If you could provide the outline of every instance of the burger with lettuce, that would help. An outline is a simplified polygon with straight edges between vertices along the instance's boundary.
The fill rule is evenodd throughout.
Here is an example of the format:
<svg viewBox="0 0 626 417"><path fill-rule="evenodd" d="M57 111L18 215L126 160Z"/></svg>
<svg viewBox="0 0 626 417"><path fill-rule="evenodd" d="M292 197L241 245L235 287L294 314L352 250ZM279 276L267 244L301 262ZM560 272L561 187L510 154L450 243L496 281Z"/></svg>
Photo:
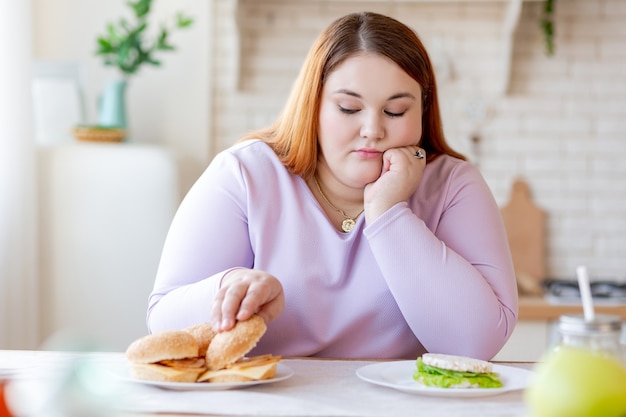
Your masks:
<svg viewBox="0 0 626 417"><path fill-rule="evenodd" d="M414 380L426 386L442 388L499 388L503 386L498 374L493 372L493 368L490 362L468 357L433 353L426 353L417 359L417 368L413 376Z"/></svg>

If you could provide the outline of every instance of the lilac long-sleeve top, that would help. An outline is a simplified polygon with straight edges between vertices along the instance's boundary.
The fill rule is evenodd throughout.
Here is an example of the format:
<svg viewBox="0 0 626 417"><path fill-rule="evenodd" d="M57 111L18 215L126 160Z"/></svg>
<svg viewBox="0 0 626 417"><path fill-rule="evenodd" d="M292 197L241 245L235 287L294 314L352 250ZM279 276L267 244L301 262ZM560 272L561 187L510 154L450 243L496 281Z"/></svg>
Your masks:
<svg viewBox="0 0 626 417"><path fill-rule="evenodd" d="M479 171L471 163L444 155L427 164L419 187L409 200L395 205L369 225L361 215L351 233L341 233L331 224L303 178L289 173L266 143L255 140L242 142L218 154L181 203L167 236L154 287L149 299L148 325L151 332L180 328L209 320L214 297L226 272L237 267L253 268L269 272L280 280L284 289L285 309L279 317L268 325L268 330L251 354L269 353L290 356L309 356L375 358L414 358L426 351L462 355L490 359L499 351L511 334L516 323L518 304L516 282L505 231L498 207Z"/></svg>

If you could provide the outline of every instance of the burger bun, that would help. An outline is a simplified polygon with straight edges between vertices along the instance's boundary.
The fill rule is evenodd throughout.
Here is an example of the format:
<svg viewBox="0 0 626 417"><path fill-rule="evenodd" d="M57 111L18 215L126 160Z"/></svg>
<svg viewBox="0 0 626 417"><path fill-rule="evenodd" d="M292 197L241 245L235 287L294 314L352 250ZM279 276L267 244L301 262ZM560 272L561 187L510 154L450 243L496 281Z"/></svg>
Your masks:
<svg viewBox="0 0 626 417"><path fill-rule="evenodd" d="M129 362L131 375L137 379L176 382L195 382L199 374L205 371L204 358L199 356L199 343L190 333L183 331L165 331L141 337L130 344L126 351L126 356Z"/></svg>
<svg viewBox="0 0 626 417"><path fill-rule="evenodd" d="M206 361L208 370L218 370L234 363L255 347L257 343L264 334L267 328L264 320L260 316L254 315L250 319L243 321L238 321L232 329L216 334L210 344L206 353Z"/></svg>

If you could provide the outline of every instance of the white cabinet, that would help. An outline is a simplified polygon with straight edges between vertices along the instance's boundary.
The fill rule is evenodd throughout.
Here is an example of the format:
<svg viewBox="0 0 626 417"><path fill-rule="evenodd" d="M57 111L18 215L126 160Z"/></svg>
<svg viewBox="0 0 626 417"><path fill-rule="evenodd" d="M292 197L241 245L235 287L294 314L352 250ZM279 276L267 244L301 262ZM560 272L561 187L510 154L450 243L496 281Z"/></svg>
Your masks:
<svg viewBox="0 0 626 417"><path fill-rule="evenodd" d="M145 321L148 295L151 290L166 233L178 203L177 170L174 158L161 147L134 144L77 143L66 145L39 149L39 183L41 279L41 299L42 303L41 334L43 340L54 334L64 332L103 349L123 351L133 339L148 333Z"/></svg>
<svg viewBox="0 0 626 417"><path fill-rule="evenodd" d="M548 348L552 343L552 325L546 320L542 321L519 321L510 338L505 345L493 359L496 361L509 361L532 362L539 361Z"/></svg>

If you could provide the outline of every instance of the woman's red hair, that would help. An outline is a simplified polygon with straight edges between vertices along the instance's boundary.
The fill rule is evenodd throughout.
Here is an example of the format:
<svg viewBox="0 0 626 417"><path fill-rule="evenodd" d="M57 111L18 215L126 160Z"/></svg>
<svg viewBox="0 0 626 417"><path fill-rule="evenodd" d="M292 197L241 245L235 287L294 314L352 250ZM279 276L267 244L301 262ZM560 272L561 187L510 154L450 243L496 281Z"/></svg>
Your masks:
<svg viewBox="0 0 626 417"><path fill-rule="evenodd" d="M437 95L437 91L434 72L426 50L416 33L406 25L392 18L380 14L368 12L361 12L347 15L335 21L318 37L308 54L293 87L282 113L272 125L249 133L242 140L261 139L270 145L289 171L306 179L312 177L316 170L319 149L318 144L318 129L320 102L324 81L333 70L348 58L356 54L369 53L378 54L392 60L417 82L422 88L423 111L422 118L423 130L420 146L426 151L427 159L432 160L444 153L461 159L465 157L451 149L444 137Z"/></svg>

